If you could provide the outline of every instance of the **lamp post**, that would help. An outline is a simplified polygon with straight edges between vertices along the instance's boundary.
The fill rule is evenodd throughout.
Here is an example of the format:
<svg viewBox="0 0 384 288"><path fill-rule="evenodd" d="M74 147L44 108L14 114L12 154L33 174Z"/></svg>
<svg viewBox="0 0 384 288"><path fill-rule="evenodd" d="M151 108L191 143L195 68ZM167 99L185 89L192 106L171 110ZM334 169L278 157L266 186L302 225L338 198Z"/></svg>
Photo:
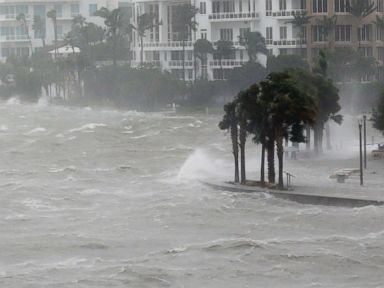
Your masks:
<svg viewBox="0 0 384 288"><path fill-rule="evenodd" d="M367 116L365 115L363 116L364 134L364 169L367 169L367 140L366 122Z"/></svg>
<svg viewBox="0 0 384 288"><path fill-rule="evenodd" d="M359 138L360 158L359 156L360 164L360 185L363 186L363 157L362 140L362 128L363 124L361 120L360 119L358 123L359 125Z"/></svg>

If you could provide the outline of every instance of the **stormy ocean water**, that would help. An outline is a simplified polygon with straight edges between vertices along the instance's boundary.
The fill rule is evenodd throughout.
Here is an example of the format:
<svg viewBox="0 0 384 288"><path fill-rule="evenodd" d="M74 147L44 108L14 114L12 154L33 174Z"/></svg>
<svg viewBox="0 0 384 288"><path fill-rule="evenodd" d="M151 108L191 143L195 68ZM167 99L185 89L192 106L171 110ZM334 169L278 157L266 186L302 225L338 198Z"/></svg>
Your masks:
<svg viewBox="0 0 384 288"><path fill-rule="evenodd" d="M213 116L182 116L163 113L143 113L46 106L42 101L39 105L23 105L14 100L0 105L0 287L14 288L71 287L332 287L384 287L384 207L345 208L305 205L278 199L261 194L255 195L215 191L198 183L201 177L232 177L230 141L216 126L220 118Z"/></svg>

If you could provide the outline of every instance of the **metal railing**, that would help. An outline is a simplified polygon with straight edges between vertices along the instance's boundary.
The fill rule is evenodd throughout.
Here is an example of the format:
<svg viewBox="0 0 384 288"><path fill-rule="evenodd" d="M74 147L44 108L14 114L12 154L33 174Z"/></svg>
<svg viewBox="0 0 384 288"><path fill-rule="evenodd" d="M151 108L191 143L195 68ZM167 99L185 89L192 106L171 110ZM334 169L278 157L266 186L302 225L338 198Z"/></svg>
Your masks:
<svg viewBox="0 0 384 288"><path fill-rule="evenodd" d="M218 60L214 60L209 62L209 65L212 67L222 67L220 66L226 67L230 66L234 67L238 67L243 65L248 61L240 60L235 60L223 59L222 61Z"/></svg>
<svg viewBox="0 0 384 288"><path fill-rule="evenodd" d="M303 9L294 9L290 10L286 10L272 11L267 11L272 13L269 13L271 14L266 16L279 17L292 17L296 15L299 15L305 12L307 10Z"/></svg>
<svg viewBox="0 0 384 288"><path fill-rule="evenodd" d="M258 19L259 17L259 13L255 12L227 12L223 13L213 13L209 15L209 20L234 20L238 19L242 20L247 19Z"/></svg>
<svg viewBox="0 0 384 288"><path fill-rule="evenodd" d="M26 35L8 35L4 36L0 36L0 40L1 42L12 41L29 41L28 36Z"/></svg>
<svg viewBox="0 0 384 288"><path fill-rule="evenodd" d="M172 41L168 42L144 42L143 45L144 48L166 48L179 47L183 47L183 41ZM185 41L185 46L188 47L193 47L193 42L191 41ZM141 47L141 43L139 42L137 46L140 47Z"/></svg>
<svg viewBox="0 0 384 288"><path fill-rule="evenodd" d="M307 40L305 39L285 39L283 40L274 40L273 43L274 46L296 46L305 45L307 44ZM269 45L271 45L270 43Z"/></svg>
<svg viewBox="0 0 384 288"><path fill-rule="evenodd" d="M183 61L181 60L172 60L168 61L168 66L173 67L182 67L183 65ZM185 67L193 67L193 61L187 60L185 62L184 60Z"/></svg>

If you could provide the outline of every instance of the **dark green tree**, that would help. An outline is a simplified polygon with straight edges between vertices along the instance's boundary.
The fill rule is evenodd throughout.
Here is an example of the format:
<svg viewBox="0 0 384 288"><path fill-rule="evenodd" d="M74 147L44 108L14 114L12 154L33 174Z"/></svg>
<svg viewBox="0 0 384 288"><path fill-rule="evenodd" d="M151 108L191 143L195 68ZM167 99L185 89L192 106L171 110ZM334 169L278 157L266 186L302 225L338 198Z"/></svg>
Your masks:
<svg viewBox="0 0 384 288"><path fill-rule="evenodd" d="M218 78L223 79L224 79L224 73L223 69L222 60L229 57L233 54L235 50L234 49L233 43L232 41L220 40L216 42L216 48L214 52L214 56L219 60L220 65L221 77Z"/></svg>
<svg viewBox="0 0 384 288"><path fill-rule="evenodd" d="M212 54L214 50L211 42L205 39L198 39L194 44L194 54L197 59L199 59L200 63L201 79L206 79L207 77L208 76L203 73L203 66L207 65L208 55L208 54Z"/></svg>
<svg viewBox="0 0 384 288"><path fill-rule="evenodd" d="M219 124L219 128L222 130L228 130L230 131L232 146L232 150L234 158L234 182L239 184L239 149L238 140L239 136L238 125L238 119L236 113L236 100L231 102L224 105L224 111L225 113L222 120Z"/></svg>
<svg viewBox="0 0 384 288"><path fill-rule="evenodd" d="M106 27L105 34L107 38L111 43L112 49L112 56L113 66L116 67L118 56L118 46L128 47L128 45L125 45L125 36L131 33L133 27L128 23L127 18L126 11L121 8L117 8L113 10L110 10L104 7L96 11L94 15L100 17L104 19L104 23Z"/></svg>
<svg viewBox="0 0 384 288"><path fill-rule="evenodd" d="M33 29L35 33L35 37L37 36L41 39L43 47L45 47L45 37L46 31L45 26L45 22L40 16L36 15L35 15L33 19L32 29Z"/></svg>
<svg viewBox="0 0 384 288"><path fill-rule="evenodd" d="M268 54L268 50L266 46L266 42L265 39L260 32L253 32L250 31L246 32L243 38L240 38L240 44L245 47L246 50L249 57L249 62L257 62L258 53L259 54L269 55Z"/></svg>

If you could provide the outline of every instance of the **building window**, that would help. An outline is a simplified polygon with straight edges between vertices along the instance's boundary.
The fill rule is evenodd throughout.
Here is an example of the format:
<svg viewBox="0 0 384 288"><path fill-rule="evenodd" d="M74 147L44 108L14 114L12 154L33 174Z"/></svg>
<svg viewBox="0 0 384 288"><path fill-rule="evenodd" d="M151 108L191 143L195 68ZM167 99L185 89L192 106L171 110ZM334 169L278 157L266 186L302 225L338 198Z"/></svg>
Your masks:
<svg viewBox="0 0 384 288"><path fill-rule="evenodd" d="M287 38L287 27L285 26L281 26L280 29L280 40L286 40Z"/></svg>
<svg viewBox="0 0 384 288"><path fill-rule="evenodd" d="M58 5L60 4L56 5L55 4L54 9L56 12L56 17L58 18L62 18L63 16L62 9L62 5Z"/></svg>
<svg viewBox="0 0 384 288"><path fill-rule="evenodd" d="M321 25L313 25L312 28L313 42L323 42L327 40L324 31L324 27Z"/></svg>
<svg viewBox="0 0 384 288"><path fill-rule="evenodd" d="M384 62L384 47L378 47L377 50L378 60Z"/></svg>
<svg viewBox="0 0 384 288"><path fill-rule="evenodd" d="M327 1L329 0L312 0L313 8L313 13L326 13L328 11L327 8Z"/></svg>
<svg viewBox="0 0 384 288"><path fill-rule="evenodd" d="M266 27L266 43L267 45L271 45L273 42L273 28L271 27Z"/></svg>
<svg viewBox="0 0 384 288"><path fill-rule="evenodd" d="M287 9L287 5L286 0L279 0L279 10L286 10Z"/></svg>
<svg viewBox="0 0 384 288"><path fill-rule="evenodd" d="M233 29L220 29L220 40L229 41L233 41Z"/></svg>
<svg viewBox="0 0 384 288"><path fill-rule="evenodd" d="M371 41L372 39L372 25L370 24L365 24L367 25L363 25L362 28L359 28L359 33L358 35L359 41Z"/></svg>
<svg viewBox="0 0 384 288"><path fill-rule="evenodd" d="M272 11L272 0L266 0L266 11Z"/></svg>
<svg viewBox="0 0 384 288"><path fill-rule="evenodd" d="M350 42L351 40L351 25L336 25L335 32L335 41L338 42Z"/></svg>
<svg viewBox="0 0 384 288"><path fill-rule="evenodd" d="M212 13L220 13L220 1L213 1L212 4Z"/></svg>
<svg viewBox="0 0 384 288"><path fill-rule="evenodd" d="M335 0L335 12L338 13L346 13L350 11L350 9L349 0Z"/></svg>
<svg viewBox="0 0 384 288"><path fill-rule="evenodd" d="M376 5L377 9L377 12L384 12L384 0L377 0L377 7Z"/></svg>
<svg viewBox="0 0 384 288"><path fill-rule="evenodd" d="M376 30L377 40L382 41L384 40L384 29L378 26L377 25Z"/></svg>
<svg viewBox="0 0 384 288"><path fill-rule="evenodd" d="M72 18L78 16L80 12L79 9L79 4L71 4L71 16Z"/></svg>
<svg viewBox="0 0 384 288"><path fill-rule="evenodd" d="M206 14L206 2L200 2L200 11L199 9L200 14Z"/></svg>
<svg viewBox="0 0 384 288"><path fill-rule="evenodd" d="M201 39L205 39L206 41L207 37L207 32L201 32Z"/></svg>
<svg viewBox="0 0 384 288"><path fill-rule="evenodd" d="M46 10L44 5L34 5L34 16L39 16L43 21L46 17Z"/></svg>
<svg viewBox="0 0 384 288"><path fill-rule="evenodd" d="M94 16L96 12L98 9L97 4L89 4L89 16Z"/></svg>
<svg viewBox="0 0 384 288"><path fill-rule="evenodd" d="M240 40L245 39L245 38L247 34L248 33L250 32L250 28L240 28L239 31L240 37L239 35L240 39Z"/></svg>
<svg viewBox="0 0 384 288"><path fill-rule="evenodd" d="M224 1L223 4L223 12L226 13L231 13L235 11L235 4L233 0L229 1Z"/></svg>
<svg viewBox="0 0 384 288"><path fill-rule="evenodd" d="M360 47L359 50L361 56L366 57L373 57L373 51L372 47Z"/></svg>

